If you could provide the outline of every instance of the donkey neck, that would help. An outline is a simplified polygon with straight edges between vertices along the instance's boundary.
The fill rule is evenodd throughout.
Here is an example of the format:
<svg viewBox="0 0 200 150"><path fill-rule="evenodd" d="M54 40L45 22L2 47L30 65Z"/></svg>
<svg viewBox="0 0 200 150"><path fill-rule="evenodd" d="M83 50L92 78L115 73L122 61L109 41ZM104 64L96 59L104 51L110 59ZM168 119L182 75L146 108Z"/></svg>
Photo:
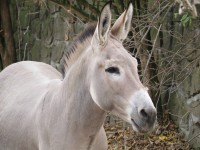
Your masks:
<svg viewBox="0 0 200 150"><path fill-rule="evenodd" d="M87 54L89 50L84 53L81 56L70 68L66 74L66 75L63 82L61 90L61 94L63 95L62 99L65 103L65 108L66 106L64 113L66 113L67 125L67 132L72 138L75 143L75 145L77 145L76 143L79 143L78 146L87 144L88 150L96 135L102 126L105 119L105 115L106 115L105 111L101 110L93 101L89 91L89 84L88 73L89 75L88 69L90 62L91 64L90 59L88 54ZM75 141L74 138L78 138ZM69 134L71 131L71 135ZM83 144L80 143L83 142Z"/></svg>

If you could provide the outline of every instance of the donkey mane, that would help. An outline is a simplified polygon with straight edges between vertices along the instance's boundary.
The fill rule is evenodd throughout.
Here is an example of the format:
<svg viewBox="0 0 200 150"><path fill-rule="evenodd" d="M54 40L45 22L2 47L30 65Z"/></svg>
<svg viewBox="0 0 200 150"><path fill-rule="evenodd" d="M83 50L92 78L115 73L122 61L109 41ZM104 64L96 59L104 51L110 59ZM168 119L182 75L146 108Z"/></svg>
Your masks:
<svg viewBox="0 0 200 150"><path fill-rule="evenodd" d="M64 79L66 73L68 69L78 58L86 48L89 44L90 45L91 40L96 28L96 23L95 23L88 25L84 30L84 31L79 34L75 39L73 43L71 45L68 50L64 51L63 55L60 61L60 64L59 69L61 72Z"/></svg>

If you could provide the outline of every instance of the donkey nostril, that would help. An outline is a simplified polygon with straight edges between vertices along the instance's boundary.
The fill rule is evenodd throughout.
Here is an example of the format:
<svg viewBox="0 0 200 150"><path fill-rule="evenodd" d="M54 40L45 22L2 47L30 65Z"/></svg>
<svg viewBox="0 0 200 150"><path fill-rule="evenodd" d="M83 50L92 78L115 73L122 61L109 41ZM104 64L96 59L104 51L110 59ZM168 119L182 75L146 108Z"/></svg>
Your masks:
<svg viewBox="0 0 200 150"><path fill-rule="evenodd" d="M148 116L148 115L144 109L143 108L140 112L142 116L142 117L147 118Z"/></svg>

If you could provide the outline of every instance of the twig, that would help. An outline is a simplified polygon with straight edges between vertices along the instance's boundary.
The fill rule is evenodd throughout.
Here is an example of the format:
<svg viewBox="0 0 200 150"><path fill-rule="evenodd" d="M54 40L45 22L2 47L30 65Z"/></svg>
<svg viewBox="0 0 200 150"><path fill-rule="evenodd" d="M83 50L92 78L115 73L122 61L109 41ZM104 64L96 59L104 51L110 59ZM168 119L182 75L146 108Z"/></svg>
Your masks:
<svg viewBox="0 0 200 150"><path fill-rule="evenodd" d="M147 61L147 63L144 70L144 76L145 74L145 73L147 69L149 63L153 53L155 49L155 46L159 33L162 26L163 25L160 25L155 38L154 41L152 49Z"/></svg>
<svg viewBox="0 0 200 150"><path fill-rule="evenodd" d="M69 13L71 14L75 14L81 18L85 21L91 21L95 19L95 17L91 16L89 19L89 15L85 14L84 12L80 12L80 10L73 6L69 4L68 4L64 6L64 5L60 3L55 0L49 0L59 6L65 10Z"/></svg>

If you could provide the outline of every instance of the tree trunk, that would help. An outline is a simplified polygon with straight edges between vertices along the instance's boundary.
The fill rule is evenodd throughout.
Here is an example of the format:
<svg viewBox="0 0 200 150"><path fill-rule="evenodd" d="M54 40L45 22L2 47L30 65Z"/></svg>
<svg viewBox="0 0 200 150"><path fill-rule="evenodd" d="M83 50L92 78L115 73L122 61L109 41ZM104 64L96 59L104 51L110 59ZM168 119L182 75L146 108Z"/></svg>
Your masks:
<svg viewBox="0 0 200 150"><path fill-rule="evenodd" d="M0 41L2 46L0 50L1 57L3 65L4 68L9 65L15 62L16 62L16 53L14 44L14 40L12 32L12 27L10 14L8 2L7 0L0 0L0 15L2 31L1 32L1 41Z"/></svg>

